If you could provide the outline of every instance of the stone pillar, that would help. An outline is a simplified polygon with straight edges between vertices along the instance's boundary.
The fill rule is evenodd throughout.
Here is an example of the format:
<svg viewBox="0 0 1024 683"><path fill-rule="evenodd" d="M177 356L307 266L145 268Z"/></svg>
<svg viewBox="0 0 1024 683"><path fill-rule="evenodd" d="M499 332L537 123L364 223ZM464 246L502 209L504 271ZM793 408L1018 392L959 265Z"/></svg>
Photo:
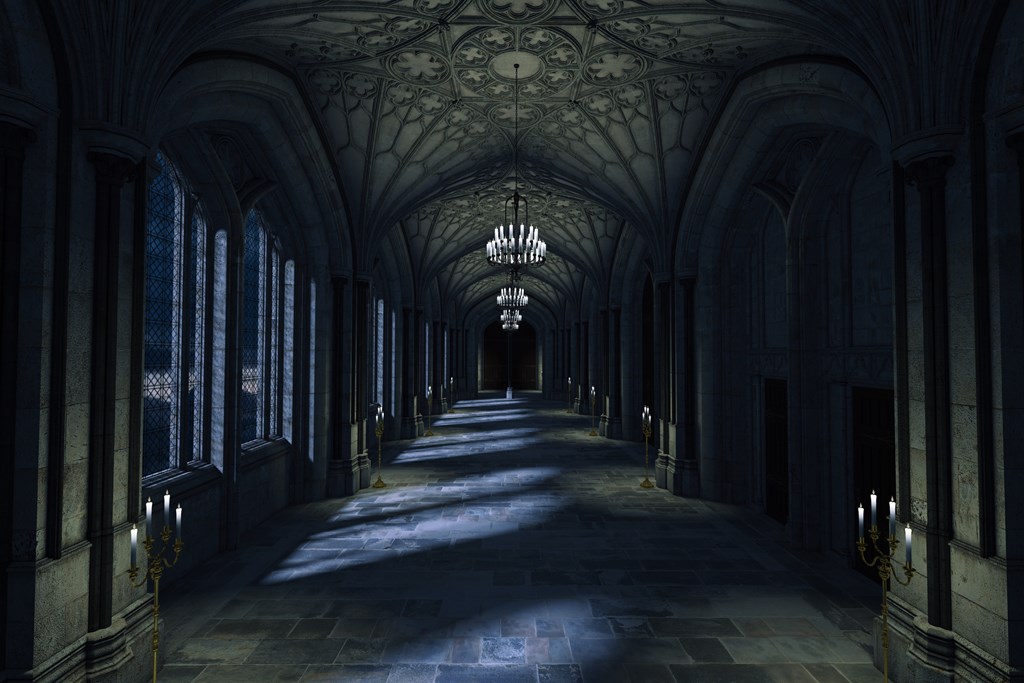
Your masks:
<svg viewBox="0 0 1024 683"><path fill-rule="evenodd" d="M35 139L35 134L28 129L5 122L0 122L0 229L0 327L0 386L5 388L0 393L0 452L6 455L0 458L0 539L0 576L7 577L11 561L34 562L36 555L35 541L38 522L36 494L43 490L38 486L38 462L31 463L30 477L19 476L22 486L16 488L15 483L18 454L15 441L18 400L18 351L19 343L23 186L23 170L26 146ZM12 635L25 630L24 625L10 626L12 612L8 608L11 583L6 580L0 586L0 671L10 661L12 669L31 667L32 658L31 645L36 623L29 633L21 634L20 643L8 638L9 631ZM14 556L15 547L20 550L18 558Z"/></svg>
<svg viewBox="0 0 1024 683"><path fill-rule="evenodd" d="M416 369L416 360L417 338L415 327L416 319L412 309L408 307L402 307L402 331L401 376L400 384L401 388L402 422L400 433L402 439L412 438L417 435L417 424L414 376Z"/></svg>
<svg viewBox="0 0 1024 683"><path fill-rule="evenodd" d="M348 278L334 275L331 280L332 294L329 377L329 404L328 433L330 437L330 457L328 461L327 494L330 498L352 495L355 489L352 476L351 463L352 443L350 439L352 375L346 379L345 367L347 350L345 340L346 334L347 310L344 304L347 293Z"/></svg>
<svg viewBox="0 0 1024 683"><path fill-rule="evenodd" d="M699 441L697 437L696 329L695 306L696 278L692 277L679 279L681 304L681 321L675 328L681 330L680 357L676 377L682 379L677 385L678 399L676 403L679 415L677 419L682 424L681 437L676 439L677 450L681 455L681 460L677 460L677 466L680 470L678 494L687 497L698 497L700 493L697 447Z"/></svg>
<svg viewBox="0 0 1024 683"><path fill-rule="evenodd" d="M588 387L585 374L583 367L581 347L581 323L577 321L573 323L573 330L572 335L575 343L573 347L574 365L573 363L576 388L576 393L573 397L574 412L578 414L582 412L585 399L584 392Z"/></svg>
<svg viewBox="0 0 1024 683"><path fill-rule="evenodd" d="M672 314L672 283L660 278L654 283L653 378L654 404L651 408L653 414L652 445L656 448L655 467L655 482L658 488L663 488L677 494L677 454L670 451L670 435L675 423L675 417L672 413L673 362L672 333L675 318Z"/></svg>
<svg viewBox="0 0 1024 683"><path fill-rule="evenodd" d="M122 156L104 152L91 152L88 157L95 169L94 241L92 312L93 317L91 371L89 456L88 537L90 544L89 607L88 621L90 632L111 627L114 572L114 477L116 425L117 375L118 288L122 190L134 168L133 162Z"/></svg>
<svg viewBox="0 0 1024 683"><path fill-rule="evenodd" d="M952 627L952 592L949 542L952 538L952 471L949 366L949 342L947 280L948 274L946 220L946 174L954 162L950 155L939 155L915 161L906 168L908 178L918 189L920 196L920 225L923 308L925 434L927 506L927 524L926 528L928 591L928 623L949 631Z"/></svg>
<svg viewBox="0 0 1024 683"><path fill-rule="evenodd" d="M621 307L613 307L610 312L610 319L608 361L608 387L609 405L606 410L607 424L604 436L617 439L622 439L622 418L623 410L621 373L622 367L621 348L622 344L621 325Z"/></svg>
<svg viewBox="0 0 1024 683"><path fill-rule="evenodd" d="M355 282L354 322L355 328L352 344L352 360L353 396L350 428L353 433L350 439L353 447L351 461L353 489L358 490L370 486L370 464L368 454L367 418L369 399L369 369L374 358L370 350L371 334L369 324L371 314L370 283L368 279L359 278Z"/></svg>

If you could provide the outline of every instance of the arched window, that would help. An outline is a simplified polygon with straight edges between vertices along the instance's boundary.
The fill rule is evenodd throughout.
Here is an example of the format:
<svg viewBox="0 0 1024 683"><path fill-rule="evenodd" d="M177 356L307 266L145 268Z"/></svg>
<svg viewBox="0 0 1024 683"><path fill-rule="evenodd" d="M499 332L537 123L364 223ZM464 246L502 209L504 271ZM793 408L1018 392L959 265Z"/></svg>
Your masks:
<svg viewBox="0 0 1024 683"><path fill-rule="evenodd" d="M266 227L264 216L259 209L253 208L247 216L244 231L244 286L242 328L241 444L280 436L280 423L282 363L281 343L283 318L280 313L282 291L279 249Z"/></svg>
<svg viewBox="0 0 1024 683"><path fill-rule="evenodd" d="M200 205L194 200L176 169L161 153L156 159L161 170L149 187L145 248L145 289L142 458L144 477L204 458L204 400L206 281L206 227Z"/></svg>

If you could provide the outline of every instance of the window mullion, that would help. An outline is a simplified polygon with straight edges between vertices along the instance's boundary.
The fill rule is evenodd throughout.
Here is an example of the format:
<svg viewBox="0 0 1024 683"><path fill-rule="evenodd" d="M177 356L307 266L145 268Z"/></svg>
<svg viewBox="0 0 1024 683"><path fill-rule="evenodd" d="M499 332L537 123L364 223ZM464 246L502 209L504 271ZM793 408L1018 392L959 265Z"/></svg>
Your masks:
<svg viewBox="0 0 1024 683"><path fill-rule="evenodd" d="M177 467L184 469L190 459L193 431L191 407L188 400L189 390L189 370L190 358L187 348L194 332L194 268L191 236L193 205L191 198L182 188L184 195L182 217L178 232L181 255L180 278L178 291L180 316L179 335L175 351L178 355L177 412L179 425L177 444Z"/></svg>

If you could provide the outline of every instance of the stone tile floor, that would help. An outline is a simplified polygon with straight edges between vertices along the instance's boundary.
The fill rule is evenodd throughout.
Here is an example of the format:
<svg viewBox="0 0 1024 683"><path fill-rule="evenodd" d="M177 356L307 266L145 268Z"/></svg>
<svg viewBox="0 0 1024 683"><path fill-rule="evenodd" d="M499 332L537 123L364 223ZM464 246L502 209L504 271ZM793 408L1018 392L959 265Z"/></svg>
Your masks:
<svg viewBox="0 0 1024 683"><path fill-rule="evenodd" d="M358 681L387 683L576 682L642 683L724 681L854 683L878 680L867 645L881 590L834 558L785 550L779 525L752 511L641 488L643 446L588 436L591 421L538 398L506 399L464 401L432 423L436 436L385 444L384 489L366 489L351 497L290 508L247 535L240 551L219 555L168 591L163 601L165 664L159 676L162 682Z"/></svg>

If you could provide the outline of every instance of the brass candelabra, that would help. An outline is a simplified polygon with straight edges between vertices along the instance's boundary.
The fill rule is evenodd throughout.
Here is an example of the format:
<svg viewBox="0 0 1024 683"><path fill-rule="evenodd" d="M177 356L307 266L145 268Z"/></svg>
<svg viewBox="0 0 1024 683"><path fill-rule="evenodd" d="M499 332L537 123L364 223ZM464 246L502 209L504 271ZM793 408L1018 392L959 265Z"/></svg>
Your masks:
<svg viewBox="0 0 1024 683"><path fill-rule="evenodd" d="M428 408L426 417L427 421L427 427L424 436L433 436L434 434L431 429L430 424L430 415L432 411L432 390L430 385L428 385L426 395Z"/></svg>
<svg viewBox="0 0 1024 683"><path fill-rule="evenodd" d="M141 587L151 580L153 584L153 594L152 615L153 619L151 653L152 651L152 682L157 683L159 643L160 638L159 627L159 591L160 581L165 570L174 567L177 563L184 545L181 536L181 505L176 508L177 516L175 542L170 548L173 552L173 559L169 560L165 555L169 548L168 543L172 533L166 519L160 535L161 545L159 552L154 552L155 539L151 536L152 530L152 503L151 499L146 502L147 516L147 529L143 545L146 555L147 566L142 579L138 581L140 568L136 563L138 529L134 524L131 530L131 565L128 571L129 579L133 587ZM164 497L165 505L165 518L169 518L170 497L168 492Z"/></svg>
<svg viewBox="0 0 1024 683"><path fill-rule="evenodd" d="M592 385L590 396L591 400L592 414L592 428L589 435L592 436L597 436L598 434L596 430L596 392L594 387Z"/></svg>
<svg viewBox="0 0 1024 683"><path fill-rule="evenodd" d="M645 450L644 448L645 455L644 459L645 469L645 478L639 485L644 488L653 488L654 484L649 480L648 457L648 446L649 438L652 432L651 427L651 420L649 406L644 406L642 414L642 431L644 436Z"/></svg>
<svg viewBox="0 0 1024 683"><path fill-rule="evenodd" d="M864 535L864 510L862 505L858 505L859 537L856 545L861 559L868 567L876 567L882 584L882 597L881 606L882 628L881 634L883 654L883 681L888 682L889 646L888 603L889 581L894 580L901 585L907 586L916 572L911 563L912 533L909 522L905 530L905 561L902 568L906 579L901 579L898 573L898 566L894 565L893 560L900 542L896 536L895 500L889 502L889 537L881 549L878 543L880 536L876 521L876 508L877 496L873 491L871 495L871 523L869 534L875 554L874 558L869 562L865 555L867 546Z"/></svg>
<svg viewBox="0 0 1024 683"><path fill-rule="evenodd" d="M566 412L569 414L573 414L573 400L571 394L571 390L572 386L571 375L568 379L568 389L567 393L568 401L568 407Z"/></svg>
<svg viewBox="0 0 1024 683"><path fill-rule="evenodd" d="M378 475L376 480L372 485L373 488L382 488L386 487L386 483L382 479L381 475L382 457L382 439L384 431L384 413L382 405L378 405L376 417L375 433L378 439Z"/></svg>

